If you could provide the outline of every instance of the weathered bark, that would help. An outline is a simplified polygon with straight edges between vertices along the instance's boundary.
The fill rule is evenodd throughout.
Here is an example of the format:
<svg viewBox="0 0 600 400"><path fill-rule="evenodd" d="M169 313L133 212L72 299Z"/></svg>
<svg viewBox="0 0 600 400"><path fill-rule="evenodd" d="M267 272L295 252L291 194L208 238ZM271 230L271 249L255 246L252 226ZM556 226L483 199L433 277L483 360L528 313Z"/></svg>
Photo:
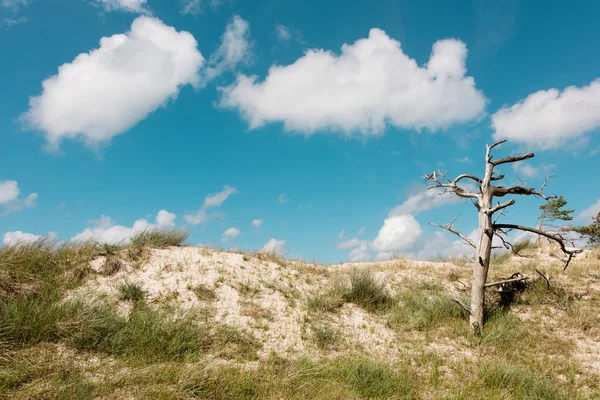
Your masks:
<svg viewBox="0 0 600 400"><path fill-rule="evenodd" d="M480 334L483 328L484 320L485 298L485 286L487 279L489 269L493 237L494 232L492 218L493 187L490 185L494 170L494 164L491 163L491 146L487 146L486 157L486 169L485 174L480 186L480 192L478 216L479 228L476 251L475 261L473 267L471 298L470 328L473 333Z"/></svg>

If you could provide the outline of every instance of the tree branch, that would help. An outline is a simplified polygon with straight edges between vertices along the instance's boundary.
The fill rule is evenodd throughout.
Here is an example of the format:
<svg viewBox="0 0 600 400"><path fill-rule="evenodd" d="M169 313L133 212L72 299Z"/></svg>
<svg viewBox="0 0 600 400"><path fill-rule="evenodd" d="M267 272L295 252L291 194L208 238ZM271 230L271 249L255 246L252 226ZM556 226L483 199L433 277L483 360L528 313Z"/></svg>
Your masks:
<svg viewBox="0 0 600 400"><path fill-rule="evenodd" d="M521 186L514 186L507 188L501 186L493 187L493 196L500 197L507 195L532 195L540 197L546 200L557 198L557 195L547 196L542 192L546 186L549 179L556 176L554 175L549 175L544 181L539 191L533 188L528 188Z"/></svg>
<svg viewBox="0 0 600 400"><path fill-rule="evenodd" d="M486 288L501 285L507 283L522 281L530 279L529 278L524 276L520 276L522 277L513 278L499 281L485 284L484 287Z"/></svg>
<svg viewBox="0 0 600 400"><path fill-rule="evenodd" d="M446 225L441 225L429 222L430 225L436 226L446 230L456 235L469 245L473 247L474 248L476 248L476 245L474 241L463 235L459 232L453 229L453 223L457 220L458 216L452 220L452 222Z"/></svg>
<svg viewBox="0 0 600 400"><path fill-rule="evenodd" d="M466 174L461 175L451 182L443 173L439 173L440 176L448 182L446 183L442 182L438 176L438 175L435 171L430 174L423 177L425 181L430 181L432 180L437 184L428 188L429 189L440 188L444 188L447 190L444 192L451 192L455 194L460 197L467 198L474 198L478 199L480 198L479 194L472 193L461 187L456 184L462 179L469 178L481 183L481 180L474 175Z"/></svg>
<svg viewBox="0 0 600 400"><path fill-rule="evenodd" d="M499 202L496 206L492 207L485 212L489 215L493 214L498 211L513 205L516 201L513 199L501 204Z"/></svg>
<svg viewBox="0 0 600 400"><path fill-rule="evenodd" d="M516 156L510 156L499 159L495 161L490 161L491 164L495 166L501 165L501 164L517 162L532 158L534 157L534 153L528 153L528 154Z"/></svg>
<svg viewBox="0 0 600 400"><path fill-rule="evenodd" d="M534 233L545 237L554 241L559 244L560 247L564 254L568 255L564 269L567 268L572 258L577 254L578 254L584 251L581 249L574 249L570 250L565 246L566 241L561 235L557 234L553 234L537 229L525 226L512 224L493 224L492 227L495 230L509 229L510 230L519 230Z"/></svg>

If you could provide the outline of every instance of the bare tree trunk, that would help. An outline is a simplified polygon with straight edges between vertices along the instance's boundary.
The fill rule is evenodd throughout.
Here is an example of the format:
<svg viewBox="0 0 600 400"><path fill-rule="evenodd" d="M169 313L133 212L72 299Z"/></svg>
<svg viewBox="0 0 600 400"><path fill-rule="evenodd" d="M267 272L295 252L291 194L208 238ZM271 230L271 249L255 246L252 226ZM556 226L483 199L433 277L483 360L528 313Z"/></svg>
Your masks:
<svg viewBox="0 0 600 400"><path fill-rule="evenodd" d="M488 146L486 153L486 168L484 177L481 182L478 212L478 223L479 227L478 238L476 244L476 256L473 268L471 302L470 329L472 333L481 334L484 322L485 292L485 286L489 269L493 236L494 234L491 209L493 200L493 189L491 186L492 177L494 172L494 165L490 162L491 158L490 152L492 147Z"/></svg>
<svg viewBox="0 0 600 400"><path fill-rule="evenodd" d="M484 321L485 293L485 288L490 262L493 233L491 216L480 210L479 215L479 230L477 243L475 264L473 266L471 301L470 328L473 333L480 334L482 330Z"/></svg>

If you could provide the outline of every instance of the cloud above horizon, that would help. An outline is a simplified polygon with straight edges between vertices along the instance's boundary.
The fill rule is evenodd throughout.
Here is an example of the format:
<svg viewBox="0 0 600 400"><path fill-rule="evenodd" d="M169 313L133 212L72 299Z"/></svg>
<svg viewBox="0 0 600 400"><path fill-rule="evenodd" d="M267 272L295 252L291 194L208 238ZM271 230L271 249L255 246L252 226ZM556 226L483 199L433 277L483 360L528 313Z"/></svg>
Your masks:
<svg viewBox="0 0 600 400"><path fill-rule="evenodd" d="M109 143L112 138L127 131L161 106L176 98L181 88L187 85L198 87L200 82L199 71L205 60L198 49L196 40L189 32L179 31L156 18L141 16L133 21L129 32L101 38L99 48L78 55L71 63L66 63L59 67L58 73L43 81L41 95L30 98L30 109L20 118L26 127L44 132L48 150L57 151L63 139L79 139L92 148Z"/></svg>
<svg viewBox="0 0 600 400"><path fill-rule="evenodd" d="M37 193L32 193L24 197L21 197L21 193L17 181L11 180L4 181L0 181L0 217L5 216L12 213L21 211L26 208L32 208L36 206L37 199L39 197Z"/></svg>
<svg viewBox="0 0 600 400"><path fill-rule="evenodd" d="M326 129L341 132L349 136L355 134L364 137L383 134L387 123L397 128L437 131L448 127L453 124L474 120L482 115L487 101L482 92L476 88L474 78L465 76L467 48L463 42L453 39L445 39L435 43L428 63L421 67L403 52L400 42L389 37L384 31L375 28L370 30L368 38L361 39L352 44L343 44L340 54L320 49L310 49L291 65L273 65L262 83L257 76L239 75L236 83L223 88L219 106L238 110L253 130L271 122L283 122L285 130L299 132L310 135Z"/></svg>
<svg viewBox="0 0 600 400"><path fill-rule="evenodd" d="M284 255L286 251L286 241L284 240L278 240L274 238L272 238L258 251L260 252L279 255Z"/></svg>
<svg viewBox="0 0 600 400"><path fill-rule="evenodd" d="M511 106L505 106L492 115L492 126L495 131L493 135L495 140L507 139L527 146L534 149L545 150L558 149L565 146L569 148L576 147L587 141L587 133L600 128L600 79L596 79L586 86L580 87L572 86L565 88L562 92L558 89L541 90L530 95Z"/></svg>
<svg viewBox="0 0 600 400"><path fill-rule="evenodd" d="M104 10L108 12L113 11L121 11L139 13L150 13L145 7L147 0L95 0L96 4L104 8Z"/></svg>
<svg viewBox="0 0 600 400"><path fill-rule="evenodd" d="M100 243L115 244L128 244L135 235L150 230L173 227L176 215L165 210L160 210L156 215L154 224L149 222L145 219L139 219L134 222L132 227L128 227L120 225L116 225L110 217L103 215L97 220L90 221L92 226L83 230L82 232L74 236L69 240L72 242L84 242L91 241Z"/></svg>
<svg viewBox="0 0 600 400"><path fill-rule="evenodd" d="M208 214L207 210L211 208L220 207L231 195L239 193L237 189L229 185L225 185L222 191L212 194L206 196L203 204L201 208L197 211L193 213L184 214L184 218L186 222L192 225L197 225L201 223L206 223L210 219L212 214Z"/></svg>

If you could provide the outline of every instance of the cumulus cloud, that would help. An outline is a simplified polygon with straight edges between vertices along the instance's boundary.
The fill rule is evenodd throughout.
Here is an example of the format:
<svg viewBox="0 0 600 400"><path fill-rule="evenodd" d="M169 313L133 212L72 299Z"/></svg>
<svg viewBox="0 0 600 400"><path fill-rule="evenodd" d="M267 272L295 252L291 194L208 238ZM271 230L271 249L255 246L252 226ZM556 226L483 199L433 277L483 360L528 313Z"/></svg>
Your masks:
<svg viewBox="0 0 600 400"><path fill-rule="evenodd" d="M30 109L20 118L28 128L44 131L49 150L57 150L62 139L79 139L92 148L110 142L112 138L128 130L161 106L176 98L181 87L188 85L198 87L200 83L199 70L205 60L197 48L197 42L190 33L183 31L179 32L155 18L140 16L133 21L130 31L101 39L99 48L79 55L71 62L60 66L57 74L43 81L41 95L30 98Z"/></svg>
<svg viewBox="0 0 600 400"><path fill-rule="evenodd" d="M358 238L356 237L351 239L337 243L336 246L337 249L349 249L354 248L360 246L360 245L362 241Z"/></svg>
<svg viewBox="0 0 600 400"><path fill-rule="evenodd" d="M576 218L576 219L584 222L585 223L591 223L592 218L596 217L600 211L600 198L598 201L589 207L583 210Z"/></svg>
<svg viewBox="0 0 600 400"><path fill-rule="evenodd" d="M366 240L364 240L359 243L358 247L354 248L349 254L348 260L351 262L360 262L370 260L371 256L368 250L368 245Z"/></svg>
<svg viewBox="0 0 600 400"><path fill-rule="evenodd" d="M222 238L222 242L226 242L230 240L234 239L239 236L241 232L240 231L239 229L234 227L229 227L223 234Z"/></svg>
<svg viewBox="0 0 600 400"><path fill-rule="evenodd" d="M284 240L278 240L274 238L272 238L258 251L265 253L276 254L281 255L285 254L286 250L286 241Z"/></svg>
<svg viewBox="0 0 600 400"><path fill-rule="evenodd" d="M252 222L252 226L257 229L261 227L263 223L263 220L261 219L253 219Z"/></svg>
<svg viewBox="0 0 600 400"><path fill-rule="evenodd" d="M196 212L183 215L186 222L193 225L197 225L201 223L206 223L212 217L219 215L219 213L215 213L209 214L206 210L210 208L222 206L221 205L233 194L239 193L237 189L229 185L225 185L222 191L206 196L202 207Z"/></svg>
<svg viewBox="0 0 600 400"><path fill-rule="evenodd" d="M14 231L12 232L8 232L4 234L3 241L3 246L9 246L24 245L34 243L45 238L53 242L57 238L57 234L51 231L45 236L28 233L20 231Z"/></svg>
<svg viewBox="0 0 600 400"><path fill-rule="evenodd" d="M26 208L32 208L36 206L37 199L39 197L37 193L32 193L24 197L20 197L20 190L18 186L18 182L11 180L7 180L5 181L0 181L0 216L4 216L16 212L20 211Z"/></svg>
<svg viewBox="0 0 600 400"><path fill-rule="evenodd" d="M388 214L390 217L409 214L414 214L449 204L459 203L462 199L457 196L450 193L443 193L438 190L429 190L425 187L418 186L418 191L414 194L410 196L401 204L393 208ZM472 186L469 186L467 190L471 190Z"/></svg>
<svg viewBox="0 0 600 400"><path fill-rule="evenodd" d="M379 252L390 252L407 250L414 246L422 232L420 225L412 215L400 215L390 217L386 219L376 238L371 245L372 249Z"/></svg>
<svg viewBox="0 0 600 400"><path fill-rule="evenodd" d="M161 226L167 226L174 227L175 225L176 214L172 213L169 212L163 209L158 212L156 218L156 223Z"/></svg>
<svg viewBox="0 0 600 400"><path fill-rule="evenodd" d="M118 244L128 244L135 235L145 231L156 229L172 227L171 223L175 220L175 214L170 213L165 210L162 210L157 214L154 225L145 219L136 220L131 227L119 225L115 225L111 218L103 215L97 220L90 221L92 226L71 238L71 242L77 242L94 241L99 243Z"/></svg>
<svg viewBox="0 0 600 400"><path fill-rule="evenodd" d="M476 88L474 79L465 75L466 45L460 41L452 39L441 40L435 43L428 63L422 67L404 53L399 42L391 38L381 29L371 29L368 37L343 46L339 55L329 51L318 49L309 50L293 64L285 66L273 65L264 81L260 82L256 76L239 75L236 83L222 89L222 97L220 103L221 107L238 109L253 130L269 122L283 122L286 130L300 132L310 135L322 130L340 131L348 135L356 133L363 136L382 134L387 123L402 129L426 129L433 131L443 129L455 123L466 122L478 117L483 113L486 103L483 93Z"/></svg>
<svg viewBox="0 0 600 400"><path fill-rule="evenodd" d="M493 135L495 140L507 139L524 144L531 148L546 150L560 148L566 145L581 143L587 133L600 127L600 83L600 79L596 79L587 86L581 87L570 86L562 91L555 88L540 91L530 94L526 99L522 100L511 106L505 106L492 115L492 126L495 131Z"/></svg>
<svg viewBox="0 0 600 400"><path fill-rule="evenodd" d="M144 7L148 0L96 0L96 4L101 5L107 12L114 11L122 11L140 13L148 13L148 10Z"/></svg>

